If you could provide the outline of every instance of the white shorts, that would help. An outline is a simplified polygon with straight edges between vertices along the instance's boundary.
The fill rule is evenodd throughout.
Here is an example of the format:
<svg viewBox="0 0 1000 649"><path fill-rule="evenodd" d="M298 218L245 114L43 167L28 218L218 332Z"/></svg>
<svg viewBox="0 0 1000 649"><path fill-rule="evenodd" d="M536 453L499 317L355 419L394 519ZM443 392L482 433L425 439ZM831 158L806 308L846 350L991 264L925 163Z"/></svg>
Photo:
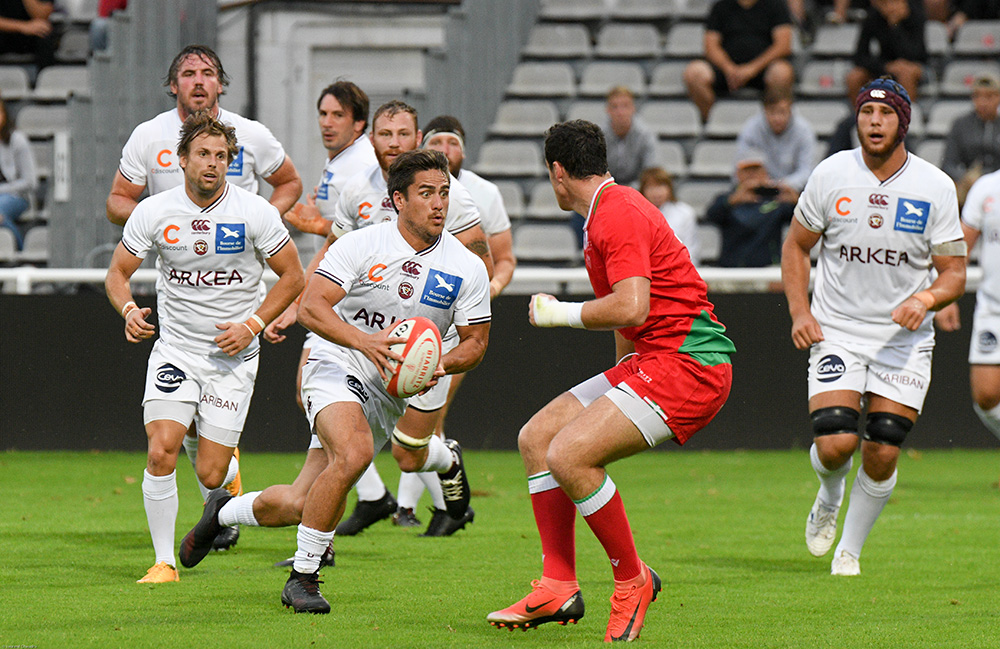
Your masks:
<svg viewBox="0 0 1000 649"><path fill-rule="evenodd" d="M381 390L365 384L362 380L350 373L344 365L325 358L319 359L311 358L303 366L301 396L311 430L315 435L315 418L320 411L331 404L346 402L359 404L371 429L375 453L379 451L389 439L396 424L406 407L406 400L389 397ZM310 448L319 448L311 443Z"/></svg>
<svg viewBox="0 0 1000 649"><path fill-rule="evenodd" d="M451 375L445 375L439 379L438 383L424 394L419 394L409 398L409 404L417 410L425 412L432 412L441 408L446 404L448 392L450 388L451 379ZM459 343L459 339L457 335L446 337L442 342L442 354L447 353L456 347Z"/></svg>
<svg viewBox="0 0 1000 649"><path fill-rule="evenodd" d="M253 392L259 361L259 347L246 354L234 357L218 354L207 356L173 347L157 339L148 359L145 389L143 400L145 424L160 419L170 419L189 426L193 419L200 436L223 445L233 447L237 446L245 422Z"/></svg>
<svg viewBox="0 0 1000 649"><path fill-rule="evenodd" d="M840 343L824 341L811 346L808 376L808 392L809 398L821 393L838 390L848 390L857 392L863 395L870 392L920 411L930 384L933 341L917 346L864 346L853 343Z"/></svg>
<svg viewBox="0 0 1000 649"><path fill-rule="evenodd" d="M1000 365L1000 315L981 315L977 313L973 320L969 357L969 364L994 365Z"/></svg>
<svg viewBox="0 0 1000 649"><path fill-rule="evenodd" d="M651 448L665 440L673 438L674 434L664 420L653 407L638 395L624 382L613 387L605 375L601 373L574 386L569 391L585 408L602 396L607 396L638 429Z"/></svg>

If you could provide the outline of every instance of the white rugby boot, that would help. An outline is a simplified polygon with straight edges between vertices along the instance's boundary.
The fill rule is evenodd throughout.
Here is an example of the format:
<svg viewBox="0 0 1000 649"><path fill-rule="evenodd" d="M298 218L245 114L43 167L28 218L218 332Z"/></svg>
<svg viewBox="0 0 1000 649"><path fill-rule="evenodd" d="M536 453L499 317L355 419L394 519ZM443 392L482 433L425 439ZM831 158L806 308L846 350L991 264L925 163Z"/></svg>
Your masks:
<svg viewBox="0 0 1000 649"><path fill-rule="evenodd" d="M831 575L838 576L855 576L860 575L860 565L858 559L844 550L839 550L835 555L831 565Z"/></svg>
<svg viewBox="0 0 1000 649"><path fill-rule="evenodd" d="M817 497L806 521L805 537L807 548L812 555L820 557L826 554L832 546L836 537L837 519L840 507L826 505Z"/></svg>

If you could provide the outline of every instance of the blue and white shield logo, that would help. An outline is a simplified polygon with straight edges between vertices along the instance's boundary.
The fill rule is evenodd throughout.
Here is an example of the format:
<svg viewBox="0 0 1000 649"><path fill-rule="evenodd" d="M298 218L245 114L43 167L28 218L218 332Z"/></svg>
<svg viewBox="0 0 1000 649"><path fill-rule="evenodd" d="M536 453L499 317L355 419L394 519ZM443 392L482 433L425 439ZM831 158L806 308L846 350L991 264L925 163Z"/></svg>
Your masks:
<svg viewBox="0 0 1000 649"><path fill-rule="evenodd" d="M239 145L237 154L229 165L227 171L227 176L243 176L244 158L244 147L240 146Z"/></svg>
<svg viewBox="0 0 1000 649"><path fill-rule="evenodd" d="M917 233L924 233L928 220L931 207L930 203L928 202L904 198L900 198L897 202L894 229L898 231Z"/></svg>
<svg viewBox="0 0 1000 649"><path fill-rule="evenodd" d="M461 277L449 274L432 268L429 272L420 301L423 304L442 309L450 309L456 299L463 280Z"/></svg>
<svg viewBox="0 0 1000 649"><path fill-rule="evenodd" d="M243 223L221 223L216 226L216 235L215 250L216 254L233 254L245 251L245 229L246 225Z"/></svg>

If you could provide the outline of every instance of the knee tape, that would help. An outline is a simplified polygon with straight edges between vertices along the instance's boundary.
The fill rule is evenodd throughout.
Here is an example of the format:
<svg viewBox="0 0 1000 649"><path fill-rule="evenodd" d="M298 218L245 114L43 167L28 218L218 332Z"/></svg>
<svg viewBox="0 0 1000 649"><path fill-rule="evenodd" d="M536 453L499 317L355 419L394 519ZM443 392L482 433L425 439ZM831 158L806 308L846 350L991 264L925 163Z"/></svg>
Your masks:
<svg viewBox="0 0 1000 649"><path fill-rule="evenodd" d="M913 426L913 422L902 416L891 413L876 412L868 414L863 438L868 441L900 447Z"/></svg>
<svg viewBox="0 0 1000 649"><path fill-rule="evenodd" d="M812 422L814 436L819 436L835 434L858 434L859 411L846 407L836 406L818 409L810 414Z"/></svg>
<svg viewBox="0 0 1000 649"><path fill-rule="evenodd" d="M412 450L418 450L427 447L431 440L433 433L423 438L419 438L411 437L401 432L398 427L394 427L392 435L392 442L404 448Z"/></svg>

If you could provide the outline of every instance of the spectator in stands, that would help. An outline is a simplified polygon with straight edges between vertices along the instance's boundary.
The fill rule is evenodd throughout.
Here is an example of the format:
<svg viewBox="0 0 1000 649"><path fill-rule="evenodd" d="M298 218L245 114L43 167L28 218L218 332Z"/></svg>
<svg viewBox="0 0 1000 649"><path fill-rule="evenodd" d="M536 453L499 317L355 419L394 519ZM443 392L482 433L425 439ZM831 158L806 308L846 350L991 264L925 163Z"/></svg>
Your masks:
<svg viewBox="0 0 1000 649"><path fill-rule="evenodd" d="M949 10L954 10L946 22L949 40L953 40L959 29L969 20L1000 20L1000 0L953 0L953 2L945 2Z"/></svg>
<svg viewBox="0 0 1000 649"><path fill-rule="evenodd" d="M814 130L807 120L793 111L793 98L791 93L784 90L769 90L764 93L762 111L748 119L741 130L737 140L736 160L752 150L763 153L768 174L780 185L784 184L800 192L813 169L817 139Z"/></svg>
<svg viewBox="0 0 1000 649"><path fill-rule="evenodd" d="M1000 169L1000 93L1000 80L989 74L984 74L974 80L971 93L973 110L967 114L957 118L953 123L946 142L942 168L957 184L959 203L964 203L964 198L972 184L982 175Z"/></svg>
<svg viewBox="0 0 1000 649"><path fill-rule="evenodd" d="M911 98L916 98L918 87L928 56L925 41L925 29L926 17L923 0L872 0L865 19L862 23L853 61L855 67L847 74L847 97L855 98L863 85L880 75L891 74L907 91Z"/></svg>
<svg viewBox="0 0 1000 649"><path fill-rule="evenodd" d="M748 151L739 158L736 167L736 183L731 192L720 194L707 209L707 220L720 228L722 236L722 246L717 265L725 267L761 267L780 263L783 227L790 221L799 193L786 185L779 185L769 176L765 164L766 157L760 151Z"/></svg>
<svg viewBox="0 0 1000 649"><path fill-rule="evenodd" d="M19 218L29 207L31 194L37 187L37 178L34 157L27 136L15 130L13 121L8 113L2 98L0 98L0 226L13 232L19 250L23 245L23 236L17 223Z"/></svg>
<svg viewBox="0 0 1000 649"><path fill-rule="evenodd" d="M700 248L698 239L697 216L694 209L689 205L677 200L674 191L673 177L661 167L649 167L640 174L639 190L646 199L659 209L677 237L688 249L692 263L696 266L700 266Z"/></svg>
<svg viewBox="0 0 1000 649"><path fill-rule="evenodd" d="M92 20L90 24L89 34L90 38L90 46L92 51L101 51L107 48L108 42L108 28L110 21L110 17L113 12L126 9L128 0L99 0L98 4L97 17Z"/></svg>
<svg viewBox="0 0 1000 649"><path fill-rule="evenodd" d="M635 96L631 90L623 86L616 86L609 91L606 104L607 118L602 127L607 144L608 169L618 184L634 186L638 183L642 170L655 165L655 150L656 136L636 115Z"/></svg>
<svg viewBox="0 0 1000 649"><path fill-rule="evenodd" d="M52 0L0 0L0 54L14 53L19 54L33 54L39 68L52 64L57 43L49 17L54 9Z"/></svg>
<svg viewBox="0 0 1000 649"><path fill-rule="evenodd" d="M704 42L706 59L692 61L685 70L684 77L689 96L699 109L703 120L707 120L712 106L717 98L726 96L744 87L791 90L794 82L794 70L787 59L791 54L793 27L786 0L718 0L711 8L706 23Z"/></svg>

